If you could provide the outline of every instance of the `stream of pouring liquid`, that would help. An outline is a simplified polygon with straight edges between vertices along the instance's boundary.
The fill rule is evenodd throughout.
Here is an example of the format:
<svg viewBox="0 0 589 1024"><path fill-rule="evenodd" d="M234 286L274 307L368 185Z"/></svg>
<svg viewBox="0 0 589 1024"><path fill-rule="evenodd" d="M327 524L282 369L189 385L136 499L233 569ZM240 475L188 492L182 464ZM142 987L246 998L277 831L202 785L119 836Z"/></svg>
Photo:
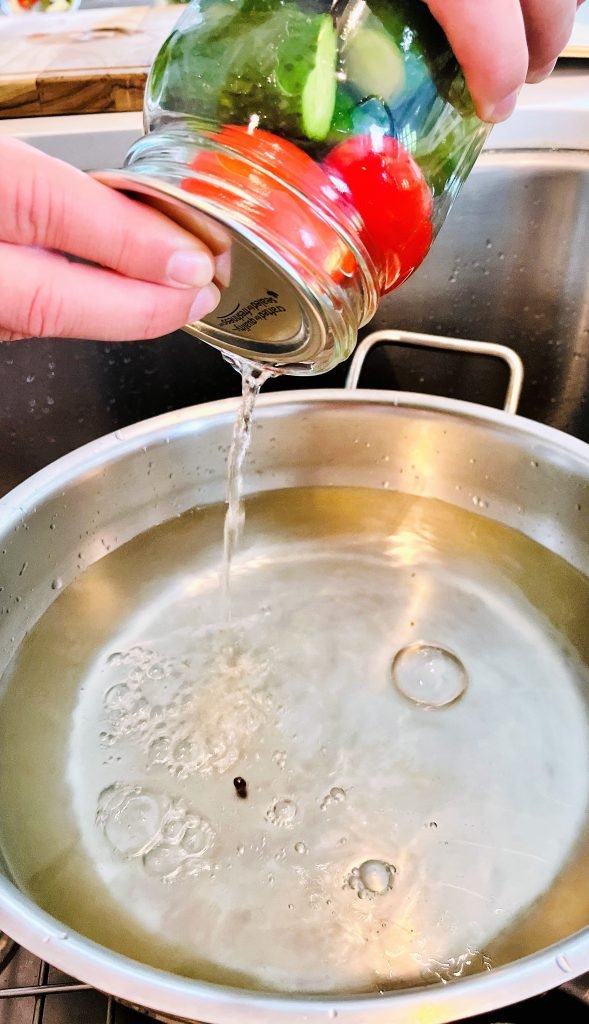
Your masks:
<svg viewBox="0 0 589 1024"><path fill-rule="evenodd" d="M245 511L242 498L243 486L243 467L251 442L251 429L256 400L264 383L271 375L270 371L233 356L228 361L240 373L242 380L242 392L241 403L236 417L228 460L226 503L227 507L224 523L224 541L221 586L221 620L228 629L231 625L231 568L234 555L238 548L243 531L245 516Z"/></svg>

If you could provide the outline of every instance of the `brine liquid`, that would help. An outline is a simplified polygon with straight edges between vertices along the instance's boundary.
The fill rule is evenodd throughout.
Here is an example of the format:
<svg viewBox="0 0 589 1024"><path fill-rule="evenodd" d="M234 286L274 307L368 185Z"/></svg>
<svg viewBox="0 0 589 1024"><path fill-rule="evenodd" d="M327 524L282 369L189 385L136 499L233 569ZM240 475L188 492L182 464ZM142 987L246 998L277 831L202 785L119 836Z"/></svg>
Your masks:
<svg viewBox="0 0 589 1024"><path fill-rule="evenodd" d="M372 991L459 977L541 948L589 922L589 892L586 885L588 777L587 683L589 592L587 580L558 558L513 531L440 502L383 491L311 488L276 491L248 501L244 540L232 560L230 626L219 611L224 505L196 511L149 532L97 562L61 593L27 638L3 679L0 702L0 838L3 854L17 883L68 927L138 959L185 975L255 988L313 992ZM240 797L232 780L244 779L248 796Z"/></svg>
<svg viewBox="0 0 589 1024"><path fill-rule="evenodd" d="M231 622L231 597L230 593L231 567L234 554L238 547L243 530L245 513L242 499L243 477L243 467L251 441L251 428L255 404L261 388L270 375L270 371L266 371L235 356L225 357L240 375L242 382L242 395L234 426L231 446L229 451L227 475L227 507L223 530L223 562L221 595L222 607L222 618L227 626Z"/></svg>

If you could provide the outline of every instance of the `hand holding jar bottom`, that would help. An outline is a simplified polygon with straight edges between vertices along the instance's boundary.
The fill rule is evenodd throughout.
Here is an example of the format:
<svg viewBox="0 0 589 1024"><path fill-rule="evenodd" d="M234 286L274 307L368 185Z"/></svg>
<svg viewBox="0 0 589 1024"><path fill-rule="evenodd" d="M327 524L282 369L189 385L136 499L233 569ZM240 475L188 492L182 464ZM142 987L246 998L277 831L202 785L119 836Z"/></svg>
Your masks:
<svg viewBox="0 0 589 1024"><path fill-rule="evenodd" d="M219 292L230 276L228 241L221 236L200 241L154 212L93 182L66 165L6 138L0 141L0 295L0 341L33 336L82 337L113 341L157 337L210 313L219 302ZM537 82L548 75L570 35L578 0L496 0L490 5L477 0L428 0L431 11L441 24L465 72L478 114L487 121L499 121L510 115L523 82ZM93 266L74 263L61 253L91 261Z"/></svg>

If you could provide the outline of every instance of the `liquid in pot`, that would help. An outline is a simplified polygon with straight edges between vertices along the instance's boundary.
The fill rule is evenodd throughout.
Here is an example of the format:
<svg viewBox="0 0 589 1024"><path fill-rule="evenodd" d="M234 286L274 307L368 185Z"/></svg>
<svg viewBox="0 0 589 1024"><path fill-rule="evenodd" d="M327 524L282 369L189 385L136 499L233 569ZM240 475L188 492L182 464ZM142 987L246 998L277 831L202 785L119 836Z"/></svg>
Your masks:
<svg viewBox="0 0 589 1024"><path fill-rule="evenodd" d="M193 977L258 989L300 992L368 992L460 977L536 950L589 923L589 894L581 883L587 863L588 733L587 723L589 583L583 575L521 534L440 502L381 490L309 488L277 491L248 500L244 545L233 555L229 625L220 602L223 505L198 510L152 530L98 561L62 592L31 632L2 680L0 692L0 844L16 883L65 925L145 963Z"/></svg>

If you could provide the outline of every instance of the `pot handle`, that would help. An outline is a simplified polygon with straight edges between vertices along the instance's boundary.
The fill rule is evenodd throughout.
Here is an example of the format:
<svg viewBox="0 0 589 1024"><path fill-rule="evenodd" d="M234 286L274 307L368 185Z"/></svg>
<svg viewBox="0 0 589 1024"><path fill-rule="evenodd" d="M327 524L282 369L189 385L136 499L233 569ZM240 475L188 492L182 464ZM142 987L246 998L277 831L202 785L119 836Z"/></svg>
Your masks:
<svg viewBox="0 0 589 1024"><path fill-rule="evenodd" d="M522 361L517 353L509 347L494 343L438 336L399 330L380 330L372 333L365 337L355 350L345 384L346 388L352 390L357 388L361 372L366 358L372 349L381 344L394 344L461 352L494 357L502 360L509 368L509 379L503 407L507 413L515 414L518 408L523 384L524 370Z"/></svg>

